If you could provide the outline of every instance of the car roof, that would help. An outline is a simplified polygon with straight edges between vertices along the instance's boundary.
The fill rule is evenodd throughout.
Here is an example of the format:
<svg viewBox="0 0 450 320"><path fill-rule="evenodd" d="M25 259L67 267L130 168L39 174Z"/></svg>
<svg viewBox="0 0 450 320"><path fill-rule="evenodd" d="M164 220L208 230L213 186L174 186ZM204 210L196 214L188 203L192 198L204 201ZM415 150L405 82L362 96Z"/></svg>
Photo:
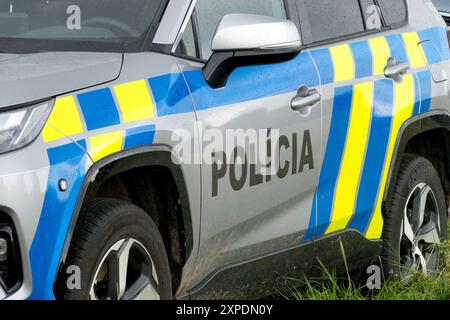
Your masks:
<svg viewBox="0 0 450 320"><path fill-rule="evenodd" d="M433 2L437 8L438 10L443 11L450 12L450 0L433 0Z"/></svg>

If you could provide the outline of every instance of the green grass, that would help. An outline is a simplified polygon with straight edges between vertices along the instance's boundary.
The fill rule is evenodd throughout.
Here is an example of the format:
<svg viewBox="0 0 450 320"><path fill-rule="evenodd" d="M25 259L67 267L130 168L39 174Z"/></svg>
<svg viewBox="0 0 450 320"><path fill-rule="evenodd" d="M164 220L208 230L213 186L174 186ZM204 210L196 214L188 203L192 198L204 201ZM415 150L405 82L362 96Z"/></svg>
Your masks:
<svg viewBox="0 0 450 320"><path fill-rule="evenodd" d="M330 272L322 265L323 275L320 281L313 281L307 280L301 281L300 287L298 281L288 279L288 283L292 283L293 288L286 293L281 294L282 297L289 300L450 300L450 243L448 242L442 245L441 255L445 263L445 267L437 276L425 276L416 271L408 280L398 281L390 281L382 284L381 289L377 291L369 291L365 285L359 284L352 281L350 276L338 277L334 274ZM301 289L296 288L301 287Z"/></svg>

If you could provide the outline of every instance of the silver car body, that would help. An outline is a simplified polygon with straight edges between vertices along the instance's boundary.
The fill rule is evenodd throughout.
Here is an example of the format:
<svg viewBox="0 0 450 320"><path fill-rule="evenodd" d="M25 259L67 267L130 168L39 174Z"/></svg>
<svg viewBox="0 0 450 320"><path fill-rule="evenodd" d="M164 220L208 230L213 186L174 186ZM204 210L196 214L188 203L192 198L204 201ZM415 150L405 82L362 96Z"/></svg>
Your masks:
<svg viewBox="0 0 450 320"><path fill-rule="evenodd" d="M378 247L382 228L381 208L402 126L408 121L435 113L449 114L448 73L450 69L450 57L444 22L428 0L407 0L409 18L407 24L393 30L383 30L333 43L305 49L293 60L279 64L238 68L223 89L212 89L202 76L203 62L155 52L121 54L107 53L42 53L27 55L0 55L1 109L55 96L53 112L39 138L24 148L0 156L0 210L12 216L19 237L24 277L22 287L8 299L54 299L53 286L68 246L85 187L109 161L139 153L174 149L181 128L190 133L197 153L202 151L194 123L202 123L204 130L251 129L277 128L288 143L284 160L292 162L287 172L271 178L252 179L250 171L242 187L233 185L229 171L221 178L214 177L214 168L208 164L180 164L187 192L192 232L192 249L183 270L182 282L177 293L177 297L229 297L224 292L232 286L237 297L244 293L247 284L231 280L236 273L246 274L249 280L258 279L258 271L277 271L276 266L301 267L306 274L311 270L308 264L318 256L328 263L337 261L340 252L325 255L326 248L336 248L336 235L356 244L352 256L370 255L369 246ZM195 5L195 0L170 0L153 41L156 46L175 49ZM291 110L291 102L302 84L321 93L322 103L312 110L308 117L302 117ZM411 69L400 84L385 78L382 68L390 55L409 62ZM310 142L312 162L293 166L295 157ZM60 179L67 180L69 188L65 193L57 187ZM351 113L352 100L361 106L361 111ZM268 264L266 258L279 254L279 261ZM372 91L374 103L367 103ZM136 111L130 100L141 107Z"/></svg>

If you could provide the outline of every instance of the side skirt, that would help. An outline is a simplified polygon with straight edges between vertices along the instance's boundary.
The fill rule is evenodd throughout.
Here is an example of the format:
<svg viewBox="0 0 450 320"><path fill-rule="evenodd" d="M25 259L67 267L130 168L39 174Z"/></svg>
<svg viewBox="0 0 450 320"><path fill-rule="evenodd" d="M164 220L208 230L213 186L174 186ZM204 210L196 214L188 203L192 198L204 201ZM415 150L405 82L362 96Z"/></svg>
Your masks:
<svg viewBox="0 0 450 320"><path fill-rule="evenodd" d="M276 252L221 268L211 273L205 280L188 292L188 296L178 298L183 299L254 299L267 297L300 286L305 277L310 279L322 275L322 268L319 261L331 271L341 275L346 272L344 260L344 254L341 248L341 242L344 249L346 262L350 271L361 269L375 262L381 251L382 241L370 241L357 231L347 230L315 241L302 244L280 252Z"/></svg>

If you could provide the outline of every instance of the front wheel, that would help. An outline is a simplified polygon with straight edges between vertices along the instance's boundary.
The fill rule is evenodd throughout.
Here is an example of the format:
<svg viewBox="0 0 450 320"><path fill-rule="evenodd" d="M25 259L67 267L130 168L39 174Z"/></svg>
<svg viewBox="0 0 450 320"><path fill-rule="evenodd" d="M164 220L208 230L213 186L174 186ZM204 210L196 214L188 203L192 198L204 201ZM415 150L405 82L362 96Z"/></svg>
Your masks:
<svg viewBox="0 0 450 320"><path fill-rule="evenodd" d="M386 213L383 235L383 247L382 258L385 277L403 279L410 276L416 272L420 272L424 274L435 274L439 269L439 245L447 239L448 233L447 225L448 219L445 196L440 179L433 165L427 159L414 155L408 154L403 157L401 167L394 190L391 203Z"/></svg>
<svg viewBox="0 0 450 320"><path fill-rule="evenodd" d="M69 254L68 265L79 267L81 274L80 288L71 289L65 288L63 298L73 300L155 300L172 298L170 268L164 244L157 227L147 213L132 204L112 199L97 199L85 212L85 220L76 228L74 243Z"/></svg>

